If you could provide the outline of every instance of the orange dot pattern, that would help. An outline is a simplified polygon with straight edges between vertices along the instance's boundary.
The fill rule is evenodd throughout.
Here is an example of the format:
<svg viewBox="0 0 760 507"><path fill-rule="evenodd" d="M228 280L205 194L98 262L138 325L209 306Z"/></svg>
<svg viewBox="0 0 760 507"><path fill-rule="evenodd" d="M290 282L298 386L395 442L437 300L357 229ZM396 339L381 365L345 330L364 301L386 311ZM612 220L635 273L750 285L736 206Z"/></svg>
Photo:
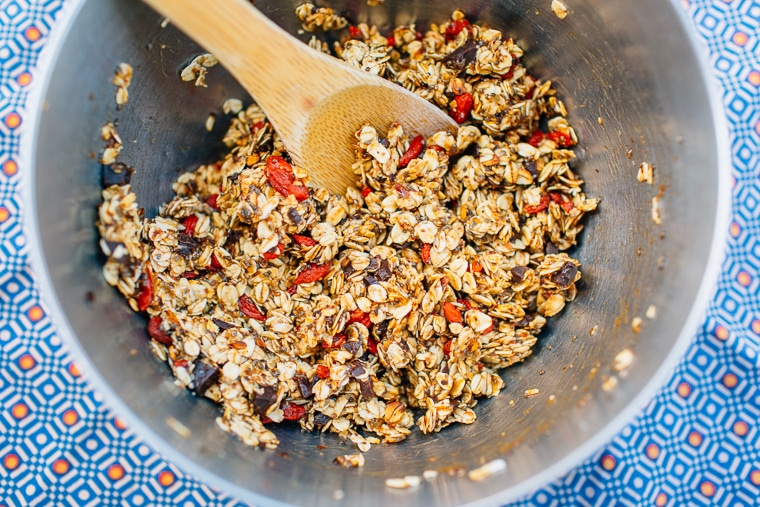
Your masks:
<svg viewBox="0 0 760 507"><path fill-rule="evenodd" d="M700 492L706 497L711 498L716 494L717 490L716 486L712 482L708 481L705 481L700 484Z"/></svg>
<svg viewBox="0 0 760 507"><path fill-rule="evenodd" d="M659 457L660 453L660 449L658 445L654 443L650 443L646 448L645 452L646 452L647 457L651 459L651 460L655 460Z"/></svg>
<svg viewBox="0 0 760 507"><path fill-rule="evenodd" d="M760 72L756 71L751 71L748 76L748 80L752 85L756 86L760 86Z"/></svg>
<svg viewBox="0 0 760 507"><path fill-rule="evenodd" d="M74 425L79 419L79 415L77 411L73 409L68 409L62 416L62 420L65 425L70 426Z"/></svg>
<svg viewBox="0 0 760 507"><path fill-rule="evenodd" d="M6 455L3 459L3 464L4 468L10 471L17 469L20 465L21 461L18 455L12 453Z"/></svg>
<svg viewBox="0 0 760 507"><path fill-rule="evenodd" d="M714 334L719 340L726 341L729 337L729 331L723 326L719 325L715 327Z"/></svg>
<svg viewBox="0 0 760 507"><path fill-rule="evenodd" d="M747 423L743 421L736 421L733 426L733 430L736 435L743 437L747 435L749 431L749 427Z"/></svg>
<svg viewBox="0 0 760 507"><path fill-rule="evenodd" d="M18 113L12 112L5 116L3 120L4 124L10 129L14 129L18 128L21 124L21 117Z"/></svg>
<svg viewBox="0 0 760 507"><path fill-rule="evenodd" d="M750 474L750 481L753 485L758 486L760 486L760 470L754 469Z"/></svg>
<svg viewBox="0 0 760 507"><path fill-rule="evenodd" d="M41 33L38 28L34 26L29 26L24 32L25 38L31 42L35 42L41 38Z"/></svg>
<svg viewBox="0 0 760 507"><path fill-rule="evenodd" d="M18 365L22 370L27 371L35 367L37 363L33 356L29 354L23 354L18 360Z"/></svg>
<svg viewBox="0 0 760 507"><path fill-rule="evenodd" d="M723 385L727 388L731 389L735 388L738 384L738 377L733 373L726 373L723 377L721 381Z"/></svg>
<svg viewBox="0 0 760 507"><path fill-rule="evenodd" d="M117 463L110 466L107 471L107 475L109 479L113 481L117 481L123 478L125 474L125 469L121 465Z"/></svg>
<svg viewBox="0 0 760 507"><path fill-rule="evenodd" d="M615 457L609 454L605 454L607 455L602 456L600 463L603 469L607 471L613 471L617 464Z"/></svg>
<svg viewBox="0 0 760 507"><path fill-rule="evenodd" d="M656 507L663 507L667 504L668 500L668 497L666 493L662 492L660 492L657 496L655 500L655 503Z"/></svg>
<svg viewBox="0 0 760 507"><path fill-rule="evenodd" d="M739 284L745 287L746 287L750 286L752 282L752 278L750 274L749 273L745 271L741 271L737 276L737 280Z"/></svg>
<svg viewBox="0 0 760 507"><path fill-rule="evenodd" d="M57 459L52 465L52 469L55 474L60 475L64 475L70 470L71 466L67 460L63 459Z"/></svg>
<svg viewBox="0 0 760 507"><path fill-rule="evenodd" d="M752 321L751 327L752 331L756 334L760 335L760 320L756 319Z"/></svg>
<svg viewBox="0 0 760 507"><path fill-rule="evenodd" d="M10 214L9 210L8 209L4 207L0 207L0 223L4 222L9 218Z"/></svg>
<svg viewBox="0 0 760 507"><path fill-rule="evenodd" d="M9 160L4 163L3 164L2 168L3 172L6 176L12 176L18 173L18 167L16 162L12 160Z"/></svg>
<svg viewBox="0 0 760 507"><path fill-rule="evenodd" d="M691 385L689 383L685 382L681 382L678 386L677 388L677 392L680 397L685 398L683 399L688 398L692 391Z"/></svg>
<svg viewBox="0 0 760 507"><path fill-rule="evenodd" d="M703 436L698 432L697 431L693 431L688 435L687 440L688 442L691 446L696 447L700 446L703 440Z"/></svg>
<svg viewBox="0 0 760 507"><path fill-rule="evenodd" d="M118 417L116 417L113 422L115 427L120 430L126 430L127 426L126 422L122 419Z"/></svg>
<svg viewBox="0 0 760 507"><path fill-rule="evenodd" d="M737 222L733 222L730 226L729 231L732 237L737 238L741 233L741 227Z"/></svg>
<svg viewBox="0 0 760 507"><path fill-rule="evenodd" d="M740 46L742 46L746 45L749 40L749 36L745 33L740 31L738 31L733 35L732 39L734 43Z"/></svg>
<svg viewBox="0 0 760 507"><path fill-rule="evenodd" d="M44 314L42 308L36 305L29 309L28 314L29 319L33 322L37 322L43 318Z"/></svg>
<svg viewBox="0 0 760 507"><path fill-rule="evenodd" d="M173 473L167 470L161 472L158 476L158 480L160 485L164 487L169 487L174 483L176 479Z"/></svg>
<svg viewBox="0 0 760 507"><path fill-rule="evenodd" d="M76 364L72 362L72 363L69 364L67 369L69 373L72 377L77 378L81 376L81 372Z"/></svg>
<svg viewBox="0 0 760 507"><path fill-rule="evenodd" d="M18 403L12 407L11 412L12 417L17 420L21 420L29 415L29 408L26 404L22 403Z"/></svg>
<svg viewBox="0 0 760 507"><path fill-rule="evenodd" d="M23 87L28 86L32 81L32 75L28 72L23 72L17 76L16 80L19 85Z"/></svg>

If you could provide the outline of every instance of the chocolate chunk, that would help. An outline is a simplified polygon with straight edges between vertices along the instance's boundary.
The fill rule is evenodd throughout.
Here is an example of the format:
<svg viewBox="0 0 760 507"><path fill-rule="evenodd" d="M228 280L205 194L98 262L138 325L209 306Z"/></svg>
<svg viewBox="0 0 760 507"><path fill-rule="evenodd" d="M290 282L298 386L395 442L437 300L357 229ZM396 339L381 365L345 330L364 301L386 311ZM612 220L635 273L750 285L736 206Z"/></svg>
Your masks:
<svg viewBox="0 0 760 507"><path fill-rule="evenodd" d="M535 313L526 313L524 317L519 321L515 323L515 327L524 328L530 326L531 322L535 319L536 315Z"/></svg>
<svg viewBox="0 0 760 507"><path fill-rule="evenodd" d="M234 229L230 231L225 242L225 246L229 248L237 245L238 242L242 236L242 233L239 231Z"/></svg>
<svg viewBox="0 0 760 507"><path fill-rule="evenodd" d="M114 256L114 254L118 248L120 246L124 247L119 258L128 252L127 251L125 245L121 242L109 241L105 240L105 245L107 248L108 252L104 252L105 254L110 256Z"/></svg>
<svg viewBox="0 0 760 507"><path fill-rule="evenodd" d="M369 264L366 269L366 271L371 272L375 272L380 266L380 262L377 257L374 257L370 258Z"/></svg>
<svg viewBox="0 0 760 507"><path fill-rule="evenodd" d="M312 390L315 382L310 381L305 375L301 374L296 374L294 377L298 385L300 391L303 398L307 399L313 396L313 392Z"/></svg>
<svg viewBox="0 0 760 507"><path fill-rule="evenodd" d="M198 249L199 245L198 241L192 237L184 233L179 233L178 236L177 252L184 257L189 257Z"/></svg>
<svg viewBox="0 0 760 507"><path fill-rule="evenodd" d="M226 330L237 327L235 325L216 318L213 318L212 320L214 324L218 326L221 330Z"/></svg>
<svg viewBox="0 0 760 507"><path fill-rule="evenodd" d="M299 212L293 207L292 207L288 209L287 214L289 218L294 225L300 225L303 221L303 219Z"/></svg>
<svg viewBox="0 0 760 507"><path fill-rule="evenodd" d="M215 366L203 361L199 360L195 362L193 374L193 391L200 396L201 396L213 385L218 381L220 374L220 370Z"/></svg>
<svg viewBox="0 0 760 507"><path fill-rule="evenodd" d="M535 179L539 177L539 174L536 165L535 161L532 160L527 163L526 162L525 168L533 177Z"/></svg>
<svg viewBox="0 0 760 507"><path fill-rule="evenodd" d="M381 281L388 281L391 277L392 274L390 268L389 264L387 260L382 260L379 267L375 273L376 278Z"/></svg>
<svg viewBox="0 0 760 507"><path fill-rule="evenodd" d="M332 418L326 415L321 412L315 412L313 418L314 425L318 427L321 427L328 423L328 422L332 420Z"/></svg>
<svg viewBox="0 0 760 507"><path fill-rule="evenodd" d="M356 340L351 340L353 341L347 341L343 344L341 348L354 355L358 354L357 353L361 348L361 344L360 342Z"/></svg>
<svg viewBox="0 0 760 507"><path fill-rule="evenodd" d="M373 276L373 275L367 274L363 280L366 286L367 285L368 286L373 285L378 283L377 279Z"/></svg>
<svg viewBox="0 0 760 507"><path fill-rule="evenodd" d="M350 263L346 264L348 265L342 267L343 272L345 277L348 278L356 271Z"/></svg>
<svg viewBox="0 0 760 507"><path fill-rule="evenodd" d="M558 248L555 244L551 242L547 242L546 245L545 250L546 254L550 255L554 255L560 252Z"/></svg>
<svg viewBox="0 0 760 507"><path fill-rule="evenodd" d="M552 281L558 285L562 287L567 287L571 285L575 278L578 268L574 263L568 261L563 264L561 268L551 276Z"/></svg>
<svg viewBox="0 0 760 507"><path fill-rule="evenodd" d="M524 281L527 272L529 268L526 266L516 266L511 269L512 282L518 284Z"/></svg>
<svg viewBox="0 0 760 507"><path fill-rule="evenodd" d="M270 406L274 404L277 398L277 389L271 386L264 386L259 390L255 391L253 398L254 411L259 415L265 415Z"/></svg>
<svg viewBox="0 0 760 507"><path fill-rule="evenodd" d="M359 384L361 395L365 398L371 398L375 396L372 379L369 377L357 380Z"/></svg>
<svg viewBox="0 0 760 507"><path fill-rule="evenodd" d="M113 185L123 186L130 183L132 174L135 172L134 168L129 167L125 164L120 162L116 162L109 165L102 165L102 187L107 188Z"/></svg>
<svg viewBox="0 0 760 507"><path fill-rule="evenodd" d="M475 60L477 54L478 44L473 40L468 40L467 42L445 57L442 61L445 64L449 67L455 70L460 71Z"/></svg>
<svg viewBox="0 0 760 507"><path fill-rule="evenodd" d="M366 367L364 366L363 362L358 360L354 360L349 364L348 369L349 376L355 378L359 378L364 377L367 373Z"/></svg>
<svg viewBox="0 0 760 507"><path fill-rule="evenodd" d="M387 329L389 324L389 320L384 320L372 326L372 332L378 342L383 340L387 332Z"/></svg>

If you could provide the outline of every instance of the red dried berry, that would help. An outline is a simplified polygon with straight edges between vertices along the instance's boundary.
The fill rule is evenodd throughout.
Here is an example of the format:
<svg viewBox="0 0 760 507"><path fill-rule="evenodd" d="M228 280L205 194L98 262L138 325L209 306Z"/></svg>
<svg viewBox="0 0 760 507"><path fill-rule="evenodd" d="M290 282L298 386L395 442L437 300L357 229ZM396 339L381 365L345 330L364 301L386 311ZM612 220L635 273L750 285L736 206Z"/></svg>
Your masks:
<svg viewBox="0 0 760 507"><path fill-rule="evenodd" d="M492 324L481 333L483 334L487 334L493 331L494 330L494 326L492 322Z"/></svg>
<svg viewBox="0 0 760 507"><path fill-rule="evenodd" d="M198 222L198 217L194 214L183 219L182 224L185 229L185 234L190 235L188 236L193 236L195 232L195 228Z"/></svg>
<svg viewBox="0 0 760 507"><path fill-rule="evenodd" d="M256 121L252 126L252 127L254 131L255 132L264 128L265 127L265 123L262 121Z"/></svg>
<svg viewBox="0 0 760 507"><path fill-rule="evenodd" d="M241 312L246 316L255 320L263 322L266 321L266 317L258 308L253 300L248 296L244 294L239 298L238 302L238 306Z"/></svg>
<svg viewBox="0 0 760 507"><path fill-rule="evenodd" d="M390 47L394 47L396 44L395 37L391 36L387 38L387 45Z"/></svg>
<svg viewBox="0 0 760 507"><path fill-rule="evenodd" d="M476 273L480 273L483 269L483 267L481 263L477 260L473 260L470 264L470 268L471 272Z"/></svg>
<svg viewBox="0 0 760 507"><path fill-rule="evenodd" d="M548 206L550 199L549 195L545 194L541 196L540 201L538 205L524 205L524 211L529 214L536 214L546 209Z"/></svg>
<svg viewBox="0 0 760 507"><path fill-rule="evenodd" d="M316 373L317 377L321 379L325 379L329 377L330 375L330 371L328 367L324 365L321 364L316 366Z"/></svg>
<svg viewBox="0 0 760 507"><path fill-rule="evenodd" d="M323 342L323 347L327 349L333 349L341 347L346 341L346 337L343 333L333 336L331 344L327 344Z"/></svg>
<svg viewBox="0 0 760 507"><path fill-rule="evenodd" d="M557 131L554 131L549 133L547 137L554 142L559 146L564 148L572 146L574 144L573 140L569 134Z"/></svg>
<svg viewBox="0 0 760 507"><path fill-rule="evenodd" d="M529 139L527 140L527 144L528 144L534 147L538 147L538 146L543 140L545 136L545 135L542 131L538 130L537 131L533 133Z"/></svg>
<svg viewBox="0 0 760 507"><path fill-rule="evenodd" d="M369 187L364 187L361 191L362 196L366 199L370 193L371 194L373 191L373 189Z"/></svg>
<svg viewBox="0 0 760 507"><path fill-rule="evenodd" d="M283 416L284 420L293 421L300 419L305 413L307 409L302 405L298 405L287 401L282 405Z"/></svg>
<svg viewBox="0 0 760 507"><path fill-rule="evenodd" d="M348 28L349 32L349 36L353 39L359 39L363 38L363 35L361 31L358 27L351 25Z"/></svg>
<svg viewBox="0 0 760 507"><path fill-rule="evenodd" d="M146 311L152 303L153 297L153 281L152 274L148 266L146 264L145 270L141 279L142 281L136 299L139 312L140 311Z"/></svg>
<svg viewBox="0 0 760 507"><path fill-rule="evenodd" d="M447 27L445 31L445 38L448 40L454 40L458 36L461 31L465 29L470 30L470 22L464 18L459 20L455 20L450 22Z"/></svg>
<svg viewBox="0 0 760 507"><path fill-rule="evenodd" d="M454 97L455 106L450 111L450 115L459 125L465 122L469 119L473 106L474 102L472 94L468 93L465 93Z"/></svg>
<svg viewBox="0 0 760 507"><path fill-rule="evenodd" d="M450 355L452 343L453 340L448 340L443 346L443 351L446 356L449 357Z"/></svg>
<svg viewBox="0 0 760 507"><path fill-rule="evenodd" d="M420 255L424 263L429 263L431 255L431 251L432 245L428 243L424 243L422 247L420 253Z"/></svg>
<svg viewBox="0 0 760 507"><path fill-rule="evenodd" d="M368 328L371 326L371 322L369 313L364 312L360 309L352 311L349 315L349 319L347 325L354 323L359 323L363 325Z"/></svg>
<svg viewBox="0 0 760 507"><path fill-rule="evenodd" d="M294 234L293 237L294 242L300 246L309 248L317 245L317 242L312 238L304 235Z"/></svg>
<svg viewBox="0 0 760 507"><path fill-rule="evenodd" d="M200 274L194 271L186 271L180 276L183 278L193 280L191 279L196 279L199 275Z"/></svg>
<svg viewBox="0 0 760 507"><path fill-rule="evenodd" d="M205 201L211 208L218 211L220 209L217 202L219 195L217 194L211 194Z"/></svg>
<svg viewBox="0 0 760 507"><path fill-rule="evenodd" d="M394 189L398 195L402 198L406 198L409 196L409 192L406 186L402 184L398 183L394 183Z"/></svg>
<svg viewBox="0 0 760 507"><path fill-rule="evenodd" d="M208 271L217 272L224 270L221 264L215 254L212 254L209 267L208 266Z"/></svg>
<svg viewBox="0 0 760 507"><path fill-rule="evenodd" d="M469 310L476 310L477 308L468 301L464 299L461 298L456 301L459 303Z"/></svg>
<svg viewBox="0 0 760 507"><path fill-rule="evenodd" d="M453 303L447 302L443 302L442 308L445 318L451 323L463 323L462 313Z"/></svg>
<svg viewBox="0 0 760 507"><path fill-rule="evenodd" d="M279 242L277 246L268 251L263 253L262 256L265 260L271 260L275 259L281 255L284 251L284 244Z"/></svg>
<svg viewBox="0 0 760 507"><path fill-rule="evenodd" d="M377 343L374 339L370 338L368 338L367 347L367 351L373 355L377 355Z"/></svg>
<svg viewBox="0 0 760 507"><path fill-rule="evenodd" d="M304 269L297 274L293 285L297 285L314 282L322 279L330 272L330 262L319 265L317 264L309 263Z"/></svg>
<svg viewBox="0 0 760 507"><path fill-rule="evenodd" d="M295 178L291 164L283 158L279 156L271 156L267 159L264 171L269 184L283 196L294 195L299 202L308 198L308 188L294 184Z"/></svg>
<svg viewBox="0 0 760 507"><path fill-rule="evenodd" d="M409 147L399 160L398 167L401 168L405 168L411 161L419 156L422 152L424 147L425 141L423 135L419 135L411 140Z"/></svg>
<svg viewBox="0 0 760 507"><path fill-rule="evenodd" d="M178 359L180 360L176 360L173 362L173 366L176 368L183 367L181 368L186 368L188 364L188 361L185 359Z"/></svg>
<svg viewBox="0 0 760 507"><path fill-rule="evenodd" d="M172 337L161 329L162 320L160 316L154 316L148 321L147 331L150 337L156 341L163 344L168 346L173 344Z"/></svg>

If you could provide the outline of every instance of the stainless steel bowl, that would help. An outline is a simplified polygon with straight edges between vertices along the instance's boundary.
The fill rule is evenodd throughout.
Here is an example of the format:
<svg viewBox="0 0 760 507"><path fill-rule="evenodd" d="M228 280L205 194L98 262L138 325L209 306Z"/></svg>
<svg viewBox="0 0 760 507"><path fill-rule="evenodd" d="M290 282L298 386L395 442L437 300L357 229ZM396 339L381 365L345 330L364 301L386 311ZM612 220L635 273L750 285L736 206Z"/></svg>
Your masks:
<svg viewBox="0 0 760 507"><path fill-rule="evenodd" d="M550 12L548 0L387 0L384 6L369 9L364 1L332 1L356 20L367 20L386 28L396 24L442 20L456 7L463 7L471 18L514 35L528 53L525 60L535 74L555 81L581 141L575 166L586 181L586 194L604 197L598 212L589 218L582 243L575 253L582 260L584 276L578 299L549 324L532 359L503 373L508 387L498 398L480 403L477 423L423 436L417 432L402 444L373 447L362 470L345 470L329 463L349 447L330 435L306 434L292 428L277 429L283 444L275 452L246 448L214 426L217 407L176 388L166 367L153 358L146 343L145 322L103 281L94 225L99 198L99 127L107 120L117 121L125 145L122 160L138 169L133 185L148 214L171 195L170 184L177 174L213 157L223 124L221 120L210 135L204 128L205 119L228 97L243 97L241 90L221 68L211 69L208 90L179 82L178 69L200 49L136 0L73 0L50 45L48 63L37 98L38 116L27 129L26 213L32 257L44 297L59 330L108 404L128 419L135 430L161 452L199 478L254 504L329 505L342 495L342 503L366 505L468 505L506 502L561 474L600 447L635 414L670 372L694 333L717 272L728 209L726 131L699 52L675 0L572 0L570 16L561 21ZM387 490L385 478L420 474L425 470L469 470L496 458L506 459L508 470L476 484L462 474L444 474L409 491ZM111 80L115 66L125 60L136 68L129 105L117 113ZM297 0L258 0L257 6L292 32L298 29L293 13ZM611 370L614 357L628 347L636 356L625 377ZM656 187L637 182L636 170L643 160L656 166ZM646 319L639 335L632 332L630 322L652 305L658 310L656 319ZM662 191L662 225L655 227L650 216L652 197ZM190 428L192 436L184 439L166 424L171 416ZM620 376L616 389L602 389L606 378ZM541 395L524 400L523 391L537 387Z"/></svg>

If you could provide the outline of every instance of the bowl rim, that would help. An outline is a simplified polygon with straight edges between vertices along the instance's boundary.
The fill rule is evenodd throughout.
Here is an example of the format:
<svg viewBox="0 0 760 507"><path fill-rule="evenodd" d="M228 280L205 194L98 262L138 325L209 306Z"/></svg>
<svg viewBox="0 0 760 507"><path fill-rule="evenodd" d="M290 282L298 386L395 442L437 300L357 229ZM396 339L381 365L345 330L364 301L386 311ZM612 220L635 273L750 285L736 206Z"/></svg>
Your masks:
<svg viewBox="0 0 760 507"><path fill-rule="evenodd" d="M46 93L51 81L55 62L78 15L89 0L68 0L63 6L35 65L39 78L33 83L26 96L24 108L31 113L21 134L19 155L21 166L26 168L20 179L22 204L21 219L26 242L25 253L29 259L41 303L46 307L56 334L63 338L64 353L72 355L82 370L83 377L93 390L101 393L103 406L123 417L138 436L151 446L155 452L200 482L212 485L224 494L262 506L287 506L291 505L228 481L186 457L182 452L167 443L129 407L105 380L75 336L54 289L41 247L41 240L37 219L34 185L37 140ZM709 107L713 120L713 134L716 140L718 167L715 219L707 262L693 303L679 335L661 365L644 386L618 414L607 422L599 432L549 467L511 487L466 504L473 507L508 502L528 495L568 472L610 442L627 424L632 422L672 375L703 322L715 292L728 248L727 238L732 211L730 178L732 165L728 122L722 100L722 87L709 65L708 49L699 38L689 16L678 0L669 0L694 55L709 99Z"/></svg>

